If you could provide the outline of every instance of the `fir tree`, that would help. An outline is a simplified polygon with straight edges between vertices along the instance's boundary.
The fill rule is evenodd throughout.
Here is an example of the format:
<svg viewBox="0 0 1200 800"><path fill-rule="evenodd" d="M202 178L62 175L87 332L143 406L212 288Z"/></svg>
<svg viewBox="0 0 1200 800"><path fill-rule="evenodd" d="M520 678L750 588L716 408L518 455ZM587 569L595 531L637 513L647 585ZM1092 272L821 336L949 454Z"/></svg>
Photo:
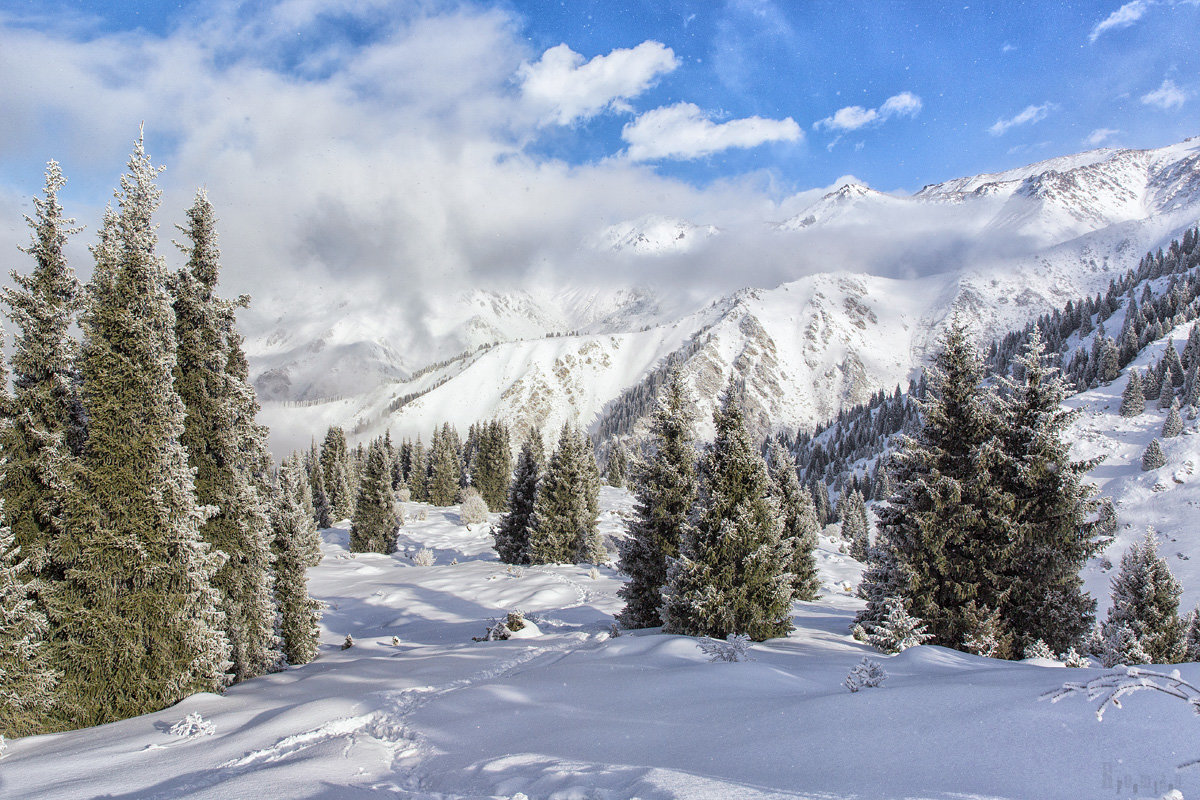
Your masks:
<svg viewBox="0 0 1200 800"><path fill-rule="evenodd" d="M1198 606L1188 615L1184 639L1184 653L1183 662L1200 662L1200 606Z"/></svg>
<svg viewBox="0 0 1200 800"><path fill-rule="evenodd" d="M314 470L313 495L313 514L315 523L320 530L330 528L334 525L332 510L324 485L323 471L319 467Z"/></svg>
<svg viewBox="0 0 1200 800"><path fill-rule="evenodd" d="M1163 439L1173 438L1178 436L1182 433L1184 425L1177 404L1172 404L1162 428L1161 435Z"/></svg>
<svg viewBox="0 0 1200 800"><path fill-rule="evenodd" d="M354 497L351 493L350 469L344 430L340 427L332 426L328 429L321 448L320 463L325 491L331 510L331 514L334 522L352 517Z"/></svg>
<svg viewBox="0 0 1200 800"><path fill-rule="evenodd" d="M1185 654L1185 628L1177 613L1182 588L1171 573L1167 564L1158 554L1155 533L1149 529L1142 542L1132 545L1122 557L1119 571L1112 584L1112 604L1101 631L1106 640L1116 643L1119 639L1119 628L1126 627L1133 633L1139 648L1148 656L1144 663L1170 664L1179 662Z"/></svg>
<svg viewBox="0 0 1200 800"><path fill-rule="evenodd" d="M841 500L839 507L842 523L841 538L850 543L850 555L861 561L866 561L869 547L869 525L865 503L861 494L856 490L851 490Z"/></svg>
<svg viewBox="0 0 1200 800"><path fill-rule="evenodd" d="M792 459L777 440L772 440L768 453L768 464L771 492L779 504L783 520L783 540L789 551L787 570L791 575L794 600L815 601L819 587L815 554L819 527L811 494L800 485Z"/></svg>
<svg viewBox="0 0 1200 800"><path fill-rule="evenodd" d="M1140 376L1136 369L1131 369L1125 390L1123 392L1119 415L1125 417L1137 416L1143 413L1145 409L1145 400Z"/></svg>
<svg viewBox="0 0 1200 800"><path fill-rule="evenodd" d="M605 476L607 485L618 488L624 488L628 469L628 456L624 447L620 442L615 442L612 448L606 465Z"/></svg>
<svg viewBox="0 0 1200 800"><path fill-rule="evenodd" d="M53 583L49 610L56 664L63 667L59 706L67 726L93 725L157 710L195 691L213 691L222 687L230 649L221 628L219 594L210 584L219 559L198 534L204 515L198 506L186 451L180 442L184 429L184 406L174 386L175 354L174 316L166 289L166 268L155 250L157 236L151 219L161 195L153 182L157 173L138 138L118 195L120 212L109 262L99 258L81 324L84 337L80 359L83 407L88 423L88 440L72 477L68 524L52 555L64 568L63 579Z"/></svg>
<svg viewBox="0 0 1200 800"><path fill-rule="evenodd" d="M1035 641L1042 640L1058 653L1079 644L1093 624L1095 601L1085 593L1079 573L1088 559L1098 551L1099 521L1092 519L1097 506L1092 485L1084 480L1094 463L1073 461L1063 434L1077 413L1062 408L1067 390L1056 368L1046 367L1040 333L1035 326L1024 354L1016 360L1022 380L1004 382L1005 394L999 406L999 442L1004 455L997 480L1012 503L1010 526L1015 542L1003 571L1003 598L990 600L1014 637L1012 654L1018 654Z"/></svg>
<svg viewBox="0 0 1200 800"><path fill-rule="evenodd" d="M273 550L276 560L274 589L279 611L279 634L282 641L282 654L288 664L307 664L318 655L320 603L309 596L307 585L307 568L318 564L321 558L320 543L315 522L303 506L304 490L307 480L296 454L283 461L279 474L279 488L273 518Z"/></svg>
<svg viewBox="0 0 1200 800"><path fill-rule="evenodd" d="M1163 467L1166 463L1165 455L1158 439L1152 439L1150 443L1142 454L1141 465L1143 471L1149 471Z"/></svg>
<svg viewBox="0 0 1200 800"><path fill-rule="evenodd" d="M909 612L925 621L936 644L959 648L970 631L964 610L969 602L996 608L1003 588L1002 574L1013 547L1010 520L1012 506L995 477L1003 456L993 435L997 422L981 387L982 365L962 322L955 318L945 334L942 347L929 374L929 387L921 406L923 426L917 436L902 440L902 448L893 455L895 491L888 504L879 510L879 532L899 562Z"/></svg>
<svg viewBox="0 0 1200 800"><path fill-rule="evenodd" d="M930 637L921 621L909 615L902 600L897 597L888 597L883 602L883 613L879 621L869 620L856 623L853 630L855 638L868 644L885 653L898 653L908 648L925 643Z"/></svg>
<svg viewBox="0 0 1200 800"><path fill-rule="evenodd" d="M176 360L175 386L185 406L183 444L195 473L194 484L198 502L216 511L200 528L201 537L224 556L212 582L222 597L223 628L231 647L233 680L238 681L265 673L279 662L278 642L274 634L276 612L273 588L269 497L272 491L265 480L270 463L263 430L253 422L258 406L244 366L245 359L235 325L235 305L215 295L220 269L213 208L202 190L187 213L188 225L180 227L190 243L179 246L188 256L187 265L169 280L175 315Z"/></svg>
<svg viewBox="0 0 1200 800"><path fill-rule="evenodd" d="M714 414L716 437L706 450L700 466L701 485L694 526L689 527L680 546L680 556L669 568L663 615L665 632L719 638L735 633L747 635L755 641L786 635L791 629L792 576L785 571L789 553L785 552L782 521L777 503L769 495L769 481L763 461L751 439L731 385Z"/></svg>
<svg viewBox="0 0 1200 800"><path fill-rule="evenodd" d="M668 564L676 557L697 494L696 455L694 444L692 404L679 374L673 371L662 388L656 408L651 417L647 443L648 454L644 461L635 462L633 469L633 493L635 497L635 515L629 527L630 536L621 543L620 569L631 578L617 593L625 600L625 606L618 618L623 626L630 629L661 626L662 590L667 581Z"/></svg>
<svg viewBox="0 0 1200 800"><path fill-rule="evenodd" d="M542 448L540 433L535 429L530 429L521 449L508 498L508 511L501 520L494 534L496 551L502 562L512 564L530 564L529 536L540 477L540 455Z"/></svg>
<svg viewBox="0 0 1200 800"><path fill-rule="evenodd" d="M3 291L3 300L18 331L13 340L12 367L13 390L11 423L0 429L0 448L7 463L0 477L0 492L15 541L35 576L45 580L56 580L62 573L50 563L51 542L62 533L69 462L82 445L83 424L74 363L77 347L68 334L79 305L79 285L63 254L68 235L79 231L65 216L56 196L66 183L56 162L50 161L46 168L45 198L34 198L35 218L25 217L32 230L31 244L21 250L33 257L36 265L29 275L12 272L14 286Z"/></svg>
<svg viewBox="0 0 1200 800"><path fill-rule="evenodd" d="M1175 393L1171 382L1165 374L1161 381L1161 386L1158 398L1158 408L1162 410L1170 408L1175 399Z"/></svg>
<svg viewBox="0 0 1200 800"><path fill-rule="evenodd" d="M367 461L355 506L355 512L350 533L350 551L389 554L396 550L396 536L399 526L399 518L391 488L391 476L387 456L380 440L372 441L367 457Z"/></svg>
<svg viewBox="0 0 1200 800"><path fill-rule="evenodd" d="M529 556L533 564L562 563L600 563L606 558L596 525L598 512L598 485L594 457L588 450L583 436L566 423L561 431L559 441L538 487L529 538Z"/></svg>
<svg viewBox="0 0 1200 800"><path fill-rule="evenodd" d="M435 431L430 447L427 491L429 502L436 506L452 506L457 500L463 468L461 450L457 433L448 422L443 424L440 431Z"/></svg>
<svg viewBox="0 0 1200 800"><path fill-rule="evenodd" d="M471 470L471 483L477 490L486 503L489 511L498 512L506 510L508 488L512 472L511 446L508 428L500 422L494 420L483 425L477 436L478 446Z"/></svg>
<svg viewBox="0 0 1200 800"><path fill-rule="evenodd" d="M32 595L27 561L22 559L13 535L6 525L0 528L0 736L13 738L41 732L49 725L48 716L53 708L55 689L59 676L51 666L49 649L46 641L48 626L45 616L37 606Z"/></svg>

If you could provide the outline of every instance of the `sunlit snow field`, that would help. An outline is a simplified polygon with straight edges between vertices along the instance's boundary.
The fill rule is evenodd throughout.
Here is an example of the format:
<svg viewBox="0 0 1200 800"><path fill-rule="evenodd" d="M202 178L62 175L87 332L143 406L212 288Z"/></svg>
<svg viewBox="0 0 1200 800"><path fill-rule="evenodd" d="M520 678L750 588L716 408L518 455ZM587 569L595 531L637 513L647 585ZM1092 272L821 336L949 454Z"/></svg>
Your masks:
<svg viewBox="0 0 1200 800"><path fill-rule="evenodd" d="M611 567L568 566L509 568L495 561L487 525L462 526L456 509L407 504L396 555L350 555L346 526L323 531L325 560L311 572L311 591L326 603L320 656L314 663L239 684L222 696L200 694L161 712L93 729L17 740L0 762L0 798L110 798L543 798L1156 798L1177 787L1189 798L1200 792L1200 772L1176 772L1175 765L1200 755L1200 722L1185 705L1158 695L1139 694L1098 722L1086 700L1040 701L1042 693L1100 670L1068 670L1050 662L1002 662L926 645L886 657L852 640L846 631L859 602L849 593L862 569L824 536L819 554L822 588L819 602L795 604L792 635L751 647L752 663L710 663L691 639L648 630L611 635L621 579ZM515 608L536 621L540 637L475 643L491 620ZM883 686L850 693L841 682L865 654L880 660L890 676ZM607 488L602 491L602 530L620 536L632 504L627 492ZM212 724L214 734L183 738L169 729L193 712ZM436 565L417 568L406 555L426 546L436 553ZM1200 681L1200 665L1183 665L1182 675ZM347 633L356 644L339 650Z"/></svg>

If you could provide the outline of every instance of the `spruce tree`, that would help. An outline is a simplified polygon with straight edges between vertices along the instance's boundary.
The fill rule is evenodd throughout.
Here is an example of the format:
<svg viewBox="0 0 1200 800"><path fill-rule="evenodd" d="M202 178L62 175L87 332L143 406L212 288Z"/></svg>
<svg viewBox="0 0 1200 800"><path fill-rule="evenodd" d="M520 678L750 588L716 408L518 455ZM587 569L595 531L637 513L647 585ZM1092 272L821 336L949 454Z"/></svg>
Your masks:
<svg viewBox="0 0 1200 800"><path fill-rule="evenodd" d="M1119 412L1122 417L1138 416L1145 411L1145 400L1140 375L1136 369L1130 369L1126 387L1122 394L1122 401Z"/></svg>
<svg viewBox="0 0 1200 800"><path fill-rule="evenodd" d="M1150 443L1144 451L1141 460L1141 467L1143 471L1149 471L1163 467L1166 463L1165 455L1158 439L1152 439Z"/></svg>
<svg viewBox="0 0 1200 800"><path fill-rule="evenodd" d="M274 632L276 612L273 587L270 506L271 488L265 478L270 465L264 430L253 421L258 409L235 324L235 304L216 296L220 268L213 208L202 190L187 213L188 225L179 227L189 242L179 247L188 255L187 265L169 280L175 315L176 360L175 386L185 406L183 443L195 475L194 482L198 503L216 510L200 528L201 537L224 556L212 582L222 597L223 628L231 647L232 673L235 682L266 673L279 662L278 642Z"/></svg>
<svg viewBox="0 0 1200 800"><path fill-rule="evenodd" d="M315 522L303 507L304 490L307 480L297 455L284 460L279 473L279 486L273 518L274 537L272 546L276 561L274 589L279 611L279 634L282 641L282 653L287 663L295 665L311 662L318 653L320 603L309 596L307 585L307 569L318 564L321 558L320 543Z"/></svg>
<svg viewBox="0 0 1200 800"><path fill-rule="evenodd" d="M1142 542L1133 544L1123 555L1119 571L1112 584L1112 604L1101 631L1103 637L1112 644L1120 639L1120 627L1128 628L1147 657L1146 663L1166 664L1179 662L1186 653L1185 627L1178 615L1178 606L1182 588L1158 553L1155 532L1148 530Z"/></svg>
<svg viewBox="0 0 1200 800"><path fill-rule="evenodd" d="M1164 374L1161 380L1161 383L1157 406L1161 411L1170 408L1175 399L1175 392L1168 375Z"/></svg>
<svg viewBox="0 0 1200 800"><path fill-rule="evenodd" d="M786 569L791 574L794 600L815 601L819 587L815 553L819 527L811 493L800 485L793 461L778 440L772 439L768 453L768 466L772 493L779 505L783 520L783 540L789 552Z"/></svg>
<svg viewBox="0 0 1200 800"><path fill-rule="evenodd" d="M714 414L716 438L707 448L700 465L700 488L695 524L687 529L680 547L680 557L670 565L664 605L664 632L724 639L729 634L744 634L756 641L786 635L791 629L792 576L786 570L789 555L783 541L783 524L777 503L769 496L770 484L766 468L749 433L731 385Z"/></svg>
<svg viewBox="0 0 1200 800"><path fill-rule="evenodd" d="M112 247L98 261L81 323L84 338L79 363L82 405L88 422L88 439L72 476L66 532L57 542L52 556L64 567L63 578L52 585L49 609L55 664L62 668L60 707L66 726L93 725L161 709L196 691L214 691L224 686L229 647L221 627L220 596L211 583L219 559L198 534L205 515L197 503L188 455L180 441L184 431L184 406L174 386L175 356L174 316L167 292L165 264L155 252L157 238L152 218L161 196L154 182L156 174L139 136L118 196L120 211Z"/></svg>
<svg viewBox="0 0 1200 800"><path fill-rule="evenodd" d="M605 469L605 478L608 485L617 488L624 488L626 483L626 477L628 469L628 456L624 447L620 442L615 442L611 449Z"/></svg>
<svg viewBox="0 0 1200 800"><path fill-rule="evenodd" d="M46 580L56 580L62 571L52 565L49 556L53 540L62 534L69 462L82 446L83 426L74 361L78 347L68 334L79 306L79 285L63 254L68 235L79 231L65 216L56 196L66 183L56 161L47 164L44 198L34 198L35 218L25 217L32 231L30 246L21 249L35 259L34 269L28 276L12 271L13 287L4 289L2 297L8 309L8 315L18 330L13 340L12 365L13 395L10 424L0 428L0 448L6 463L0 478L0 492L15 541L34 576Z"/></svg>
<svg viewBox="0 0 1200 800"><path fill-rule="evenodd" d="M429 502L436 506L450 506L457 502L463 468L461 450L457 434L447 421L440 430L435 430L430 447L427 492Z"/></svg>
<svg viewBox="0 0 1200 800"><path fill-rule="evenodd" d="M1006 390L999 408L999 442L1004 454L998 480L1014 506L1009 525L1016 541L1004 569L1003 599L987 599L1014 637L1014 656L1039 639L1059 653L1079 644L1093 623L1095 601L1084 592L1080 572L1088 559L1098 551L1099 523L1093 517L1098 505L1094 498L1095 488L1084 478L1095 463L1072 461L1063 433L1078 413L1065 410L1062 405L1068 391L1056 367L1047 367L1039 331L1035 326L1024 354L1016 362L1022 379L1003 382Z"/></svg>
<svg viewBox="0 0 1200 800"><path fill-rule="evenodd" d="M313 495L313 510L314 521L319 529L327 529L333 526L333 518L332 509L324 487L323 471L319 467L314 470Z"/></svg>
<svg viewBox="0 0 1200 800"><path fill-rule="evenodd" d="M511 446L508 428L498 421L494 420L481 426L477 434L478 445L471 472L471 485L475 487L487 504L489 510L495 512L505 511L508 488L512 472Z"/></svg>
<svg viewBox="0 0 1200 800"><path fill-rule="evenodd" d="M540 475L540 454L543 448L540 433L535 429L530 429L521 449L508 497L508 511L501 519L494 533L496 550L500 561L511 564L530 564L529 538Z"/></svg>
<svg viewBox="0 0 1200 800"><path fill-rule="evenodd" d="M59 676L51 665L49 648L47 644L48 626L46 618L35 602L30 585L31 577L27 560L23 559L10 529L5 525L0 528L0 736L13 738L41 732L49 727L49 716L53 708L55 691Z"/></svg>
<svg viewBox="0 0 1200 800"><path fill-rule="evenodd" d="M412 501L428 502L428 461L426 452L419 435L410 450L410 459L406 478L411 490Z"/></svg>
<svg viewBox="0 0 1200 800"><path fill-rule="evenodd" d="M980 607L997 608L1003 588L1002 574L1013 548L1011 499L1005 496L996 475L1003 456L993 434L998 423L982 388L982 363L961 320L955 318L943 336L942 347L928 373L928 390L921 404L922 427L916 436L904 439L901 447L893 456L896 491L879 513L879 531L899 562L905 581L905 600L911 614L925 621L936 644L960 649L971 630L965 607L973 600Z"/></svg>
<svg viewBox="0 0 1200 800"><path fill-rule="evenodd" d="M342 428L332 425L328 429L321 448L320 461L325 493L330 506L332 519L335 523L352 516L354 509L354 498L351 494L350 468L345 435Z"/></svg>
<svg viewBox="0 0 1200 800"><path fill-rule="evenodd" d="M1184 425L1177 403L1172 405L1162 427L1161 436L1164 439L1177 437L1182 433Z"/></svg>
<svg viewBox="0 0 1200 800"><path fill-rule="evenodd" d="M620 568L631 579L617 591L626 602L618 620L629 630L662 625L663 588L667 581L668 564L676 557L697 494L696 455L694 444L692 404L679 373L672 371L662 389L650 421L647 442L648 454L645 459L634 463L632 474L635 515L629 526L629 536L620 545Z"/></svg>
<svg viewBox="0 0 1200 800"><path fill-rule="evenodd" d="M567 563L601 563L606 557L596 526L598 511L598 480L594 457L589 451L584 436L565 423L555 450L538 485L529 537L529 554L532 564Z"/></svg>
<svg viewBox="0 0 1200 800"><path fill-rule="evenodd" d="M380 440L372 441L366 460L366 466L359 488L350 535L350 551L389 554L396 550L396 537L399 527L399 516L392 493L390 469L386 453Z"/></svg>
<svg viewBox="0 0 1200 800"><path fill-rule="evenodd" d="M848 492L839 503L839 509L842 520L841 538L850 543L850 556L861 561L866 561L869 547L869 523L865 503L860 492L856 489Z"/></svg>

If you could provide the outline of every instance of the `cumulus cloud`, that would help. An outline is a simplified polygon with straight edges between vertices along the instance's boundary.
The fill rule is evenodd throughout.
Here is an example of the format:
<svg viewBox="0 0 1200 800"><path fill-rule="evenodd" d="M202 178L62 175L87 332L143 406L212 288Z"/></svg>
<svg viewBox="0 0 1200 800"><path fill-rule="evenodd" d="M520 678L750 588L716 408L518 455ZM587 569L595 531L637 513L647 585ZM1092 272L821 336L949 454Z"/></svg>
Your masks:
<svg viewBox="0 0 1200 800"><path fill-rule="evenodd" d="M1008 119L999 119L987 129L992 136L1001 136L1012 128L1020 126L1034 124L1045 118L1049 113L1057 108L1055 104L1047 102L1040 105L1030 105L1014 116Z"/></svg>
<svg viewBox="0 0 1200 800"><path fill-rule="evenodd" d="M732 148L749 148L770 142L794 142L802 139L803 133L797 123L790 117L780 120L768 119L756 116L715 124L702 109L692 103L682 102L674 105L658 108L644 113L623 128L622 139L629 144L627 155L631 161L643 161L666 158L691 159Z"/></svg>
<svg viewBox="0 0 1200 800"><path fill-rule="evenodd" d="M1182 106L1189 96L1187 92L1179 87L1171 79L1164 79L1160 87L1140 97L1143 104L1157 107L1164 110L1176 109Z"/></svg>
<svg viewBox="0 0 1200 800"><path fill-rule="evenodd" d="M1089 35L1089 42L1093 43L1104 33L1129 27L1141 19L1149 9L1152 4L1149 0L1132 0L1123 5L1093 27Z"/></svg>
<svg viewBox="0 0 1200 800"><path fill-rule="evenodd" d="M1099 128L1091 132L1082 142L1085 146L1092 147L1098 147L1121 132L1117 129Z"/></svg>
<svg viewBox="0 0 1200 800"><path fill-rule="evenodd" d="M631 49L616 49L607 55L599 55L588 61L564 43L549 49L536 61L522 64L518 72L524 96L543 116L544 121L565 125L594 116L609 108L626 111L630 110L627 101L648 90L661 76L673 71L680 63L672 50L659 42L646 41Z"/></svg>
<svg viewBox="0 0 1200 800"><path fill-rule="evenodd" d="M912 117L917 115L923 107L921 99L913 93L906 91L890 97L878 109L868 109L858 105L843 107L833 114L814 123L813 128L846 131L856 130L871 124L885 121L890 118L904 116Z"/></svg>

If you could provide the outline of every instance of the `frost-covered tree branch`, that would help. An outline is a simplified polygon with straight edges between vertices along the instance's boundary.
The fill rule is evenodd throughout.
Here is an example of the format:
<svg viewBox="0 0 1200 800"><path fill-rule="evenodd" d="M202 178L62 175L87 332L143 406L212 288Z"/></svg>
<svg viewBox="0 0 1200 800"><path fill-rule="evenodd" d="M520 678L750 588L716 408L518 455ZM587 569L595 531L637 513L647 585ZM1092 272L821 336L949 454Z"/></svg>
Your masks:
<svg viewBox="0 0 1200 800"><path fill-rule="evenodd" d="M1182 700L1190 705L1194 713L1200 715L1200 688L1183 679L1177 669L1168 674L1140 668L1123 666L1085 682L1067 682L1060 687L1042 695L1040 699L1048 699L1052 702L1057 702L1063 698L1083 694L1091 701L1100 700L1095 712L1098 721L1102 720L1104 714L1109 707L1121 708L1121 698L1135 692L1145 690L1157 691ZM1179 769L1200 765L1200 758L1179 765Z"/></svg>

